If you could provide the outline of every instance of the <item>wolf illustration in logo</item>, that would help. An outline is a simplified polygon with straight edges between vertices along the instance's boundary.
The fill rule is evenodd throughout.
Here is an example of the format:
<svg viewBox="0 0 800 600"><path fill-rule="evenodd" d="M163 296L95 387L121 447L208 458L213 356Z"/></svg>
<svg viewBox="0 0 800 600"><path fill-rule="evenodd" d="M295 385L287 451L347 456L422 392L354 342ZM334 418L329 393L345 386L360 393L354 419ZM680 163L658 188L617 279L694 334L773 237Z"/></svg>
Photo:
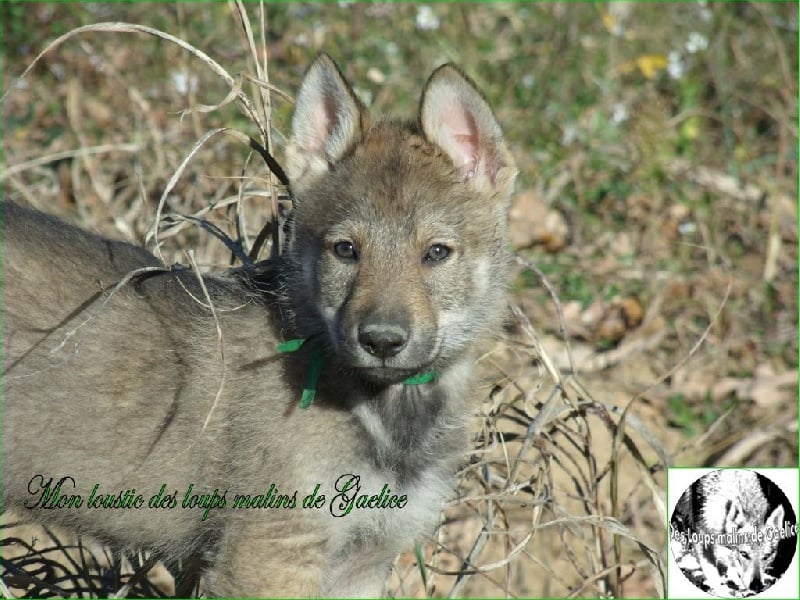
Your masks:
<svg viewBox="0 0 800 600"><path fill-rule="evenodd" d="M775 578L771 571L784 527L785 509L780 503L772 509L764 491L760 477L755 471L730 469L711 472L694 482L680 497L672 518L673 538L681 538L685 547L690 548L703 579L702 585L717 595L745 597L761 592L774 583Z"/></svg>

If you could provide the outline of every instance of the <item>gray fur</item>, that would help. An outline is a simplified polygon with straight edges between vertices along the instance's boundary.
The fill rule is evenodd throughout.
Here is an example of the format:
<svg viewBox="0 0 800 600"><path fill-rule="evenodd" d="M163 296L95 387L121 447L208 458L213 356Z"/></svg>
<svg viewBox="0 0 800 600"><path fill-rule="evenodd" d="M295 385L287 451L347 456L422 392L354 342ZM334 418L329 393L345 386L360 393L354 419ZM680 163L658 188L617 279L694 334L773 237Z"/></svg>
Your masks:
<svg viewBox="0 0 800 600"><path fill-rule="evenodd" d="M298 96L286 166L298 201L288 250L282 258L230 273L202 277L223 334L219 343L215 319L196 274L188 270L165 269L145 250L92 235L38 212L3 202L3 507L24 510L32 480L70 476L63 491L88 497L96 482L102 494L134 489L147 500L166 482L168 492L179 491L178 507L171 509L30 509L26 514L46 522L56 522L115 544L156 549L169 560L202 551L210 564L205 574L210 594L227 596L380 595L393 558L433 525L464 449L476 341L490 330L502 312L508 265L505 249L505 212L516 171L490 110L468 79L450 65L435 71L422 97L420 125L370 119L329 57L322 54L312 66ZM354 509L347 517L333 517L329 509L338 476L359 474L362 494L378 494L384 484L409 502L401 509ZM282 495L297 492L297 509L232 509L233 495L266 493L272 483ZM314 404L307 411L297 407L314 343L325 349L325 364ZM395 355L377 355L362 337L366 321L383 331L398 327L407 339ZM180 508L181 496L191 483L199 493L226 492L227 507L209 511ZM440 94L461 100L454 109L476 130L448 131ZM339 238L358 243L358 261L344 262L330 247ZM453 254L435 265L421 260L431 244L447 244ZM327 503L320 509L303 509L300 504L319 482ZM277 344L299 336L311 339L299 352L279 355ZM435 382L416 386L402 384L408 376L430 370L438 373ZM474 158L466 171L459 162L461 151ZM460 144L462 133L479 144Z"/></svg>

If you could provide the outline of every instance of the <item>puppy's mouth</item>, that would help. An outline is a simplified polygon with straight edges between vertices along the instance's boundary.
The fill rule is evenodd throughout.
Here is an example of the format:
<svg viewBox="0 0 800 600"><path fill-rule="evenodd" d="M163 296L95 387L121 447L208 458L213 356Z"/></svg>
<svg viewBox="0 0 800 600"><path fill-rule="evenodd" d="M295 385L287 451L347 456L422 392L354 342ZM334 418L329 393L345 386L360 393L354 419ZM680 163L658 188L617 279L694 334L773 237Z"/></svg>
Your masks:
<svg viewBox="0 0 800 600"><path fill-rule="evenodd" d="M361 367L354 369L360 378L369 383L383 386L403 383L413 385L432 381L435 375L430 364L424 364L412 369L406 368L382 367Z"/></svg>

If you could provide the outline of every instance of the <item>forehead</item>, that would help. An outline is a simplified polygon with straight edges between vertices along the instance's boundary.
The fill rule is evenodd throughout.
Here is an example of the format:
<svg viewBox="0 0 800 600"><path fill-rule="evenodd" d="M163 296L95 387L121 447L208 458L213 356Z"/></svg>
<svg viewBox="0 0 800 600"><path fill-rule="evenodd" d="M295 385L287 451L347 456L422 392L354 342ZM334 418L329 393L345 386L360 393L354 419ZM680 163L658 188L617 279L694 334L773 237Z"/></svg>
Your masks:
<svg viewBox="0 0 800 600"><path fill-rule="evenodd" d="M342 165L343 169L361 175L361 180L369 180L375 191L380 192L385 196L398 195L401 200L404 195L428 191L456 190L462 187L458 179L454 165L437 147L426 140L423 135L410 126L401 126L394 124L378 125L371 129L346 162Z"/></svg>
<svg viewBox="0 0 800 600"><path fill-rule="evenodd" d="M420 212L437 214L469 200L468 188L459 180L455 167L443 153L412 128L391 124L374 127L351 154L338 164L330 174L328 184L339 203L335 208L341 211L358 213L364 210L384 218L402 218L416 215Z"/></svg>
<svg viewBox="0 0 800 600"><path fill-rule="evenodd" d="M491 201L477 193L460 179L457 169L438 147L432 144L412 125L385 122L374 126L356 146L324 177L300 198L296 222L297 230L314 231L316 237L359 233L361 237L374 239L375 234L394 235L396 242L408 235L409 241L436 238L491 237L491 227L487 227L487 221L492 219Z"/></svg>

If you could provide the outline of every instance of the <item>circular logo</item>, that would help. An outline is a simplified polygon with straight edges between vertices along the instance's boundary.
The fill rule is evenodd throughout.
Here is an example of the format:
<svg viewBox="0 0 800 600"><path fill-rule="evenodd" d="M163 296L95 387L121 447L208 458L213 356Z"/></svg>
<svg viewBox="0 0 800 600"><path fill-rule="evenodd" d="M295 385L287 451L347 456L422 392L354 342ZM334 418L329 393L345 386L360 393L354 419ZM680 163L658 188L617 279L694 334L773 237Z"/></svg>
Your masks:
<svg viewBox="0 0 800 600"><path fill-rule="evenodd" d="M744 598L760 593L772 586L783 574L791 563L797 543L797 523L795 514L784 492L768 478L754 471L742 469L725 469L710 472L693 482L683 493L676 504L670 520L670 547L677 564L685 576L699 589L723 598Z"/></svg>

